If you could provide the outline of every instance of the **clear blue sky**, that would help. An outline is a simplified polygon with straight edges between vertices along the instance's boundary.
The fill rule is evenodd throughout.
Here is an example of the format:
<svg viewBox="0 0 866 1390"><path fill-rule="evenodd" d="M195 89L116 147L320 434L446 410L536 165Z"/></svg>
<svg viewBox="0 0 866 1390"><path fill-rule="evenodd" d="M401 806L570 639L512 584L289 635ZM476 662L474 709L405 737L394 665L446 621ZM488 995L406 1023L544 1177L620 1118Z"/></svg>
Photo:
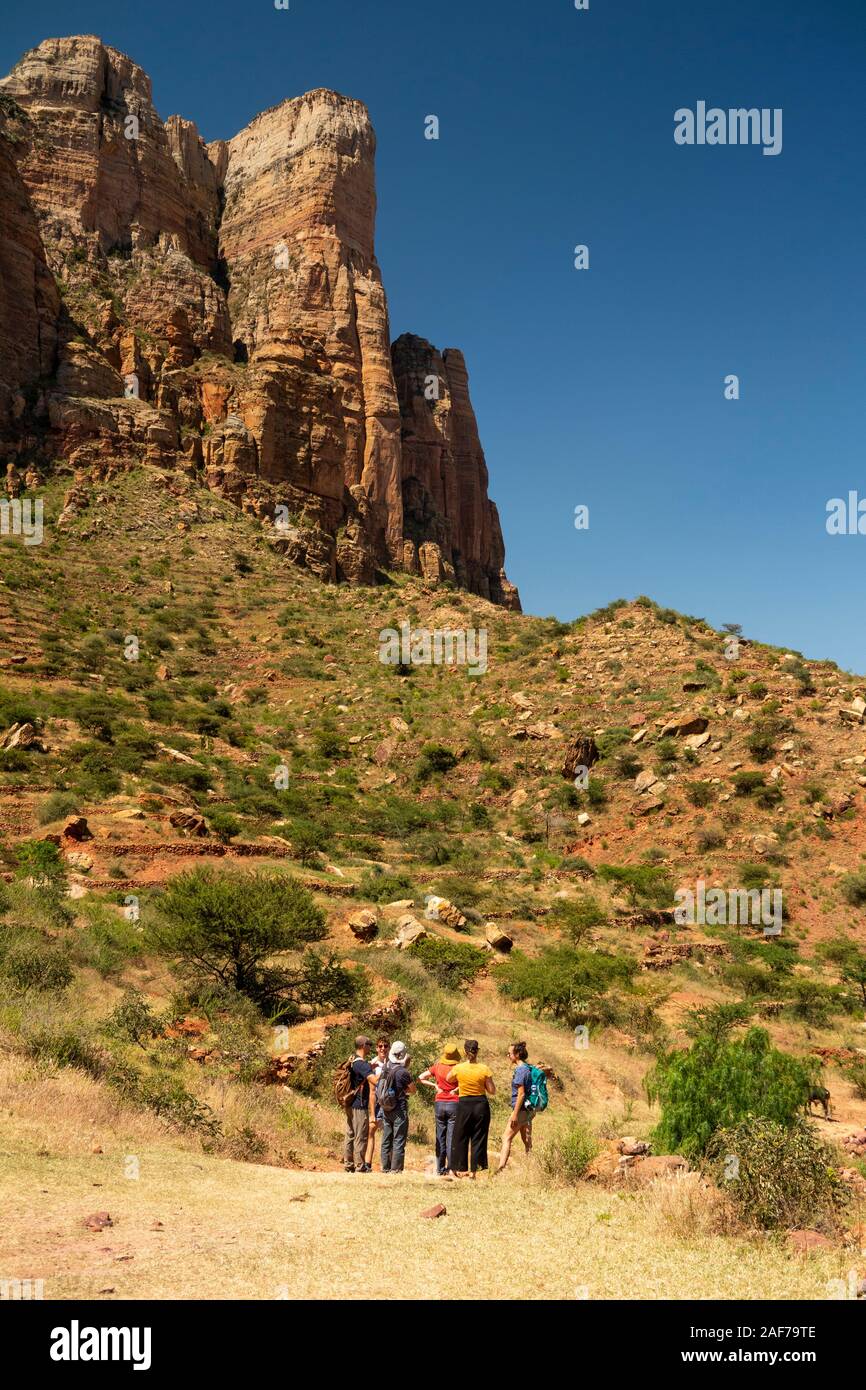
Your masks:
<svg viewBox="0 0 866 1390"><path fill-rule="evenodd" d="M510 572L528 611L569 619L612 599L641 593L714 622L738 621L749 635L866 671L866 536L827 536L827 499L866 489L864 343L866 0L593 0L587 13L565 0L296 0L284 12L266 0L122 4L13 1L0 43L3 71L43 37L91 31L132 56L152 75L157 110L194 118L206 139L232 135L261 109L312 87L330 86L367 102L378 134L378 254L389 296L393 337L407 330L465 351L495 498L500 506ZM754 147L679 147L673 142L674 110L702 100L712 107L783 107L783 151L773 159ZM576 243L590 245L590 271L572 268ZM741 400L724 400L723 378L740 375ZM590 506L590 531L574 530L574 506ZM440 117L440 141L423 139L424 116Z"/></svg>

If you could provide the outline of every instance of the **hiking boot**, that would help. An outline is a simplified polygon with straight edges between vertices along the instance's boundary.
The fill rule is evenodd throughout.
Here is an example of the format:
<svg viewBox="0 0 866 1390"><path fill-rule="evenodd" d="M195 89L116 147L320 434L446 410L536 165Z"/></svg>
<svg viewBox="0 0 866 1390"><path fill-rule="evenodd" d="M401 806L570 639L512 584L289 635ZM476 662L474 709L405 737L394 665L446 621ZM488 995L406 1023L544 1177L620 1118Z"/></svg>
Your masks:
<svg viewBox="0 0 866 1390"><path fill-rule="evenodd" d="M346 1166L343 1170L347 1173L354 1173L355 1171L354 1166Z"/></svg>
<svg viewBox="0 0 866 1390"><path fill-rule="evenodd" d="M362 1173L367 1173L372 1172L372 1165L364 1164L358 1171Z"/></svg>

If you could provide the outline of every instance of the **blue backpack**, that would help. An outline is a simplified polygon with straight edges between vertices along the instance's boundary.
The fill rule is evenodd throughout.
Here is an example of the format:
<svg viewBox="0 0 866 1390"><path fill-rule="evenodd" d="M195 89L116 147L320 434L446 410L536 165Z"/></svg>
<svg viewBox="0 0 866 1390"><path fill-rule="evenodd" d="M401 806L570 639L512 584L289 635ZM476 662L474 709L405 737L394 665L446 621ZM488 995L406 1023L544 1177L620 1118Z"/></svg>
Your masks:
<svg viewBox="0 0 866 1390"><path fill-rule="evenodd" d="M528 1092L525 1096L525 1104L532 1107L537 1113L547 1109L549 1098L546 1074L542 1069L527 1063L530 1069L531 1077Z"/></svg>

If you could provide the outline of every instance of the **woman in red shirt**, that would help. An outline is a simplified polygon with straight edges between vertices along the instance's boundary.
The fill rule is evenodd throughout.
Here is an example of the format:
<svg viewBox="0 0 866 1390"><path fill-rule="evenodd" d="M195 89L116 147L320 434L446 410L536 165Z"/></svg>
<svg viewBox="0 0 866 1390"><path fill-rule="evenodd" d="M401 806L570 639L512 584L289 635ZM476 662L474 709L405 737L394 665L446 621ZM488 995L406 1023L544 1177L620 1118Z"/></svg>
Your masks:
<svg viewBox="0 0 866 1390"><path fill-rule="evenodd" d="M458 1085L456 1081L449 1083L446 1078L452 1067L460 1061L461 1053L455 1044L445 1048L439 1060L417 1077L420 1083L435 1090L434 1108L436 1127L436 1143L437 1177L449 1177L452 1142L458 1107Z"/></svg>

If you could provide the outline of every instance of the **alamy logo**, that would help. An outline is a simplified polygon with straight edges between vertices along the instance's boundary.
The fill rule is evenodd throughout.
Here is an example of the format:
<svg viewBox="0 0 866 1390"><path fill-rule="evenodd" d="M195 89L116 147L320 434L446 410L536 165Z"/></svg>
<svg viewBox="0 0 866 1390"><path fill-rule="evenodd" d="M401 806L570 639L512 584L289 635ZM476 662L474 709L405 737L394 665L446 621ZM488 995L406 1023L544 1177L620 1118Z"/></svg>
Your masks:
<svg viewBox="0 0 866 1390"><path fill-rule="evenodd" d="M0 1301L11 1301L34 1300L40 1301L44 1299L44 1279L22 1279L12 1278L10 1279L0 1279Z"/></svg>
<svg viewBox="0 0 866 1390"><path fill-rule="evenodd" d="M52 1329L51 1336L50 1358L55 1361L132 1361L134 1370L149 1370L151 1365L151 1327L106 1327L80 1326L78 1319L73 1319L69 1327L58 1326Z"/></svg>
<svg viewBox="0 0 866 1390"><path fill-rule="evenodd" d="M782 889L776 889L711 889L707 892L705 881L698 880L694 889L678 889L675 893L674 921L679 925L763 925L765 936L781 935L783 912Z"/></svg>
<svg viewBox="0 0 866 1390"><path fill-rule="evenodd" d="M43 517L44 505L41 497L32 502L30 498L0 499L0 536L23 536L25 546L41 544L43 539Z"/></svg>
<svg viewBox="0 0 866 1390"><path fill-rule="evenodd" d="M856 490L849 490L847 500L843 498L832 498L826 504L827 519L825 525L829 535L849 535L866 534L866 498L860 499Z"/></svg>
<svg viewBox="0 0 866 1390"><path fill-rule="evenodd" d="M713 107L708 109L705 101L699 100L694 111L689 108L680 108L674 114L674 141L680 145L753 145L762 144L764 155L774 156L781 153L783 140L782 132L783 112L781 108L741 108L725 110Z"/></svg>
<svg viewBox="0 0 866 1390"><path fill-rule="evenodd" d="M388 665L465 665L470 675L485 674L487 669L487 629L441 629L411 628L410 623L403 621L399 629L385 628L379 634L379 662Z"/></svg>

